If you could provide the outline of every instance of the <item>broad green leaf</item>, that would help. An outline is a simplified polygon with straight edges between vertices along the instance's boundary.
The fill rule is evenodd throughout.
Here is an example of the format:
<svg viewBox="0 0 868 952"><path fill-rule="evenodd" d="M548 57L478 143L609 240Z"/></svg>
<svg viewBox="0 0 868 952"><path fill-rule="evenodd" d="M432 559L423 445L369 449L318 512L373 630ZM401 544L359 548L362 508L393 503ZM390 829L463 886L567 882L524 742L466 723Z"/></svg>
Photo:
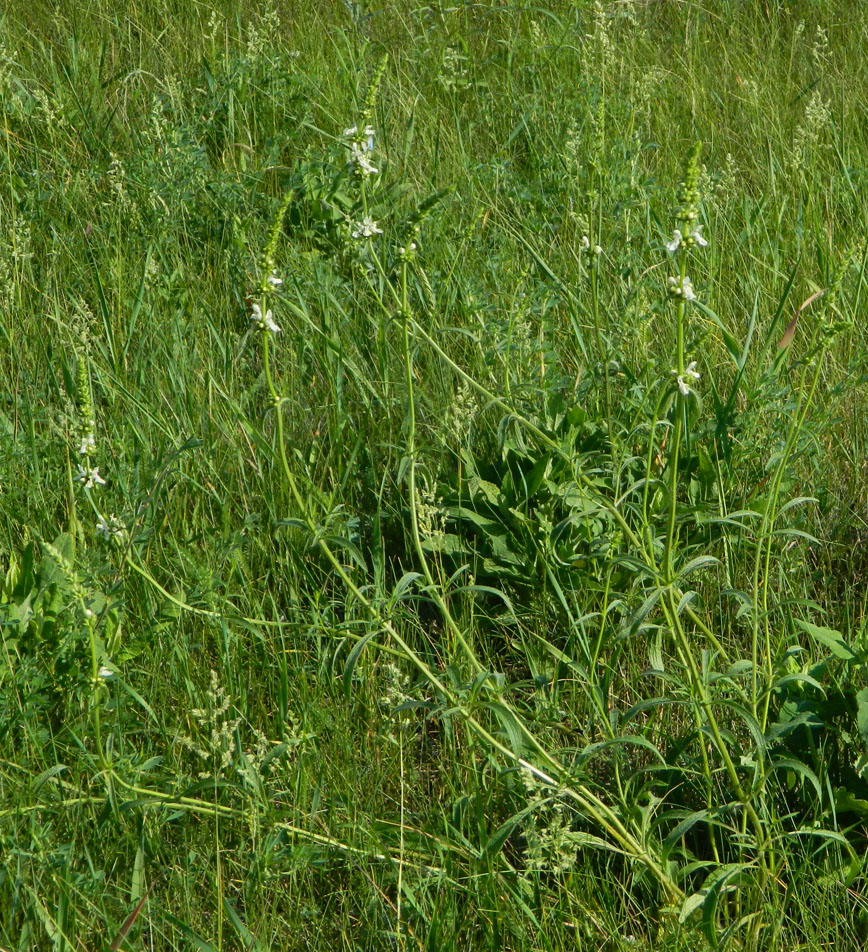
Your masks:
<svg viewBox="0 0 868 952"><path fill-rule="evenodd" d="M194 932L190 926L180 920L167 911L163 911L161 914L166 921L180 931L192 946L202 952L217 952L216 948Z"/></svg>
<svg viewBox="0 0 868 952"><path fill-rule="evenodd" d="M793 758L781 758L775 760L771 767L771 771L778 770L791 771L810 783L813 786L818 798L822 798L822 789L819 780L814 772L806 765L800 761Z"/></svg>
<svg viewBox="0 0 868 952"><path fill-rule="evenodd" d="M856 814L857 816L868 817L868 799L859 798L852 792L844 787L838 787L835 792L835 803L836 809L840 812L847 812Z"/></svg>
<svg viewBox="0 0 868 952"><path fill-rule="evenodd" d="M61 764L55 764L54 766L43 772L39 776L34 779L31 792L35 793L39 791L44 784L55 777L62 772L69 769L67 765Z"/></svg>
<svg viewBox="0 0 868 952"><path fill-rule="evenodd" d="M868 749L868 688L863 688L858 692L856 697L857 703L857 727L863 744Z"/></svg>
<svg viewBox="0 0 868 952"><path fill-rule="evenodd" d="M699 892L687 896L684 901L678 917L679 924L683 924L695 910L701 907L707 898L707 893Z"/></svg>
<svg viewBox="0 0 868 952"><path fill-rule="evenodd" d="M858 657L844 640L840 632L813 624L799 619L794 619L797 625L817 642L830 650L833 655L843 660L852 662L858 660Z"/></svg>
<svg viewBox="0 0 868 952"><path fill-rule="evenodd" d="M378 632L375 630L370 632L359 640L359 641L351 650L347 658L342 676L342 681L345 694L349 699L350 694L352 679L355 668L361 654L368 643Z"/></svg>
<svg viewBox="0 0 868 952"><path fill-rule="evenodd" d="M704 555L693 559L681 568L678 573L678 578L681 579L692 573L708 567L715 566L720 564L720 560L710 555Z"/></svg>
<svg viewBox="0 0 868 952"><path fill-rule="evenodd" d="M417 572L405 572L395 585L392 592L392 600L396 603L401 600L405 593L409 591L414 583L418 580L422 578L421 574Z"/></svg>
<svg viewBox="0 0 868 952"><path fill-rule="evenodd" d="M463 539L459 536L451 533L434 533L422 541L422 547L425 551L438 553L446 555L464 554L468 552L467 546Z"/></svg>
<svg viewBox="0 0 868 952"><path fill-rule="evenodd" d="M639 735L623 735L605 741L589 745L582 750L580 759L584 760L612 747L623 745L643 747L654 755L663 764L667 763L665 757L652 742Z"/></svg>
<svg viewBox="0 0 868 952"><path fill-rule="evenodd" d="M223 895L222 900L222 905L230 921L244 944L244 949L250 952L259 952L261 946L256 938L249 930L231 903Z"/></svg>

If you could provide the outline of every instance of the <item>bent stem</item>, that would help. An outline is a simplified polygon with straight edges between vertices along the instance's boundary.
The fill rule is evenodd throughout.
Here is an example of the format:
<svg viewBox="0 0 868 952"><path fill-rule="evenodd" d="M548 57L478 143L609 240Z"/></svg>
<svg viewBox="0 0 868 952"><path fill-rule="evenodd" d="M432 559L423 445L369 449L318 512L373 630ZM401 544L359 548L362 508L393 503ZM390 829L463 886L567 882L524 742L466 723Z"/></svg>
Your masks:
<svg viewBox="0 0 868 952"><path fill-rule="evenodd" d="M524 740L539 757L551 775L532 765L490 732L433 671L425 661L401 636L391 621L382 617L377 607L362 591L346 570L327 541L322 536L309 510L289 462L282 409L284 401L277 389L268 359L269 336L263 332L263 358L266 383L276 415L276 437L282 474L300 518L334 572L365 612L372 623L379 626L440 695L459 715L467 727L493 749L515 764L524 766L570 799L595 822L624 853L644 865L658 882L671 903L683 898L683 891L667 871L644 846L642 835L634 836L612 807L583 785L573 786L564 782L566 772L563 767L505 702L499 702L517 726ZM482 673L483 669L449 611L427 567L418 527L413 472L415 461L415 421L413 413L412 363L410 359L409 315L405 310L402 314L405 367L410 389L409 449L410 453L410 492L414 543L420 556L429 590L451 631L467 654L477 672ZM406 264L402 287L402 297L406 302Z"/></svg>
<svg viewBox="0 0 868 952"><path fill-rule="evenodd" d="M757 549L753 575L752 637L753 673L752 711L763 732L766 730L772 693L771 686L773 675L773 652L769 606L769 580L774 528L778 512L781 485L809 410L813 402L822 369L827 344L824 340L819 345L812 377L806 393L792 419L791 425L772 480L769 501L765 509L758 536ZM763 664L766 683L760 687L758 677L760 633L759 628L761 613L763 621ZM800 389L802 393L811 364L806 364L802 370ZM822 331L819 325L813 333L809 353L817 347L817 337ZM762 694L762 714L757 714ZM760 591L762 591L762 610L760 614ZM760 584L760 572L764 575Z"/></svg>
<svg viewBox="0 0 868 952"><path fill-rule="evenodd" d="M419 528L417 487L415 475L416 465L416 435L415 392L413 378L413 368L409 329L410 325L407 292L407 262L403 261L401 270L402 328L403 355L408 406L407 435L408 483L411 532L414 547L427 584L427 592L437 606L452 637L458 643L470 662L475 674L480 674L484 669L453 616L432 574L423 547Z"/></svg>

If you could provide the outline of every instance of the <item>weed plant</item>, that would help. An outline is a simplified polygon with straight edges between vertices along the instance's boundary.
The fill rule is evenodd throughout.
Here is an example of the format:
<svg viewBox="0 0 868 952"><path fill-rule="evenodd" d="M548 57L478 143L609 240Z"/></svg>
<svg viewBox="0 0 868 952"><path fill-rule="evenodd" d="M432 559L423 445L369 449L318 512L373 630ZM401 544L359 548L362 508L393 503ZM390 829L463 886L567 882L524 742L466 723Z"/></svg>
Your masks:
<svg viewBox="0 0 868 952"><path fill-rule="evenodd" d="M580 2L517 4L174 5L99 1L84 9L7 7L0 42L0 427L0 949L804 949L861 949L868 929L864 848L868 810L868 639L864 587L866 198L865 14L848 4Z"/></svg>

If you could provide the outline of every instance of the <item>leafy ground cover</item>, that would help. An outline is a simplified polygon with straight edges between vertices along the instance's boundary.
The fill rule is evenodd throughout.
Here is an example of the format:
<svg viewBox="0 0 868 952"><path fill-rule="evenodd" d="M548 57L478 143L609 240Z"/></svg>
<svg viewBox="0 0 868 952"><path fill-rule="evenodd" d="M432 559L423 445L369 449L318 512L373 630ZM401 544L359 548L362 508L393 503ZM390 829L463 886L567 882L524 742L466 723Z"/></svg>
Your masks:
<svg viewBox="0 0 868 952"><path fill-rule="evenodd" d="M0 36L0 578L0 948L15 949L375 950L861 949L868 931L865 878L868 766L865 349L868 14L846 2L665 2L209 4L98 1L61 7L9 3Z"/></svg>

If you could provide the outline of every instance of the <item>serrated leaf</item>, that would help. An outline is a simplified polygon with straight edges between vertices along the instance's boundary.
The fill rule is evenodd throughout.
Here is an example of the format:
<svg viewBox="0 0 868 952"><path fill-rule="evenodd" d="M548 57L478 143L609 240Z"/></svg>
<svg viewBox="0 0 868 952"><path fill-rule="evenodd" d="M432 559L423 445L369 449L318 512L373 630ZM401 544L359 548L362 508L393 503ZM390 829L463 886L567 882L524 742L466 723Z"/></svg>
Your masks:
<svg viewBox="0 0 868 952"><path fill-rule="evenodd" d="M701 907L705 901L707 897L705 893L699 892L687 896L684 901L678 917L679 924L683 924L695 910Z"/></svg>

